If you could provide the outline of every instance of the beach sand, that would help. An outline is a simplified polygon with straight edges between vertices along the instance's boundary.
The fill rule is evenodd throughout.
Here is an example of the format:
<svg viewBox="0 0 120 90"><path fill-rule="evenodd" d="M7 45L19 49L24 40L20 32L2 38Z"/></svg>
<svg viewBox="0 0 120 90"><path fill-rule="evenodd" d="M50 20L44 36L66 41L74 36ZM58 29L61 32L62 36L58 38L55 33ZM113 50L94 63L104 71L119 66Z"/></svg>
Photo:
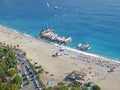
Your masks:
<svg viewBox="0 0 120 90"><path fill-rule="evenodd" d="M48 80L50 80L52 86L56 85L57 83L65 79L66 76L74 70L81 71L83 71L87 73L87 77L91 79L89 80L92 81L99 85L102 89L100 90L120 90L120 63L111 61L108 59L98 56L91 54L86 53L74 50L69 50L69 48L64 47L62 48L66 48L64 52L60 52L62 53L62 56L54 57L52 57L52 55L59 51L62 46L58 46L56 45L50 44L41 40L39 40L33 37L20 33L14 31L3 26L0 26L0 42L3 42L10 45L16 45L18 44L20 49L24 50L27 54L27 56L31 63L33 63L37 62L39 66L40 64L45 70L46 71L50 73L46 74L44 72L42 76L41 74L41 77L45 84L46 84ZM112 66L116 68L114 72L108 72Z"/></svg>

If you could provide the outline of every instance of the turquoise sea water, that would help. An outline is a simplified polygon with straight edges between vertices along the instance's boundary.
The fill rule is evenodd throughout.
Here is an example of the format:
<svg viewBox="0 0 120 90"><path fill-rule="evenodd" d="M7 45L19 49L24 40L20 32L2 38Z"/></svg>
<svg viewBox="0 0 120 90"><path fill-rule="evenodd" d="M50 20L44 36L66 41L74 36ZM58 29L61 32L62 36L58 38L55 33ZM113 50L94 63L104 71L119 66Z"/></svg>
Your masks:
<svg viewBox="0 0 120 90"><path fill-rule="evenodd" d="M76 47L78 43L90 43L92 46L91 50L87 51L88 52L100 55L111 58L120 60L120 0L0 0L0 24L14 29L20 32L35 36L39 33L42 28L42 26L49 25L54 29L55 29L55 32L63 36L71 36L73 39L72 43L71 43L67 46L72 47Z"/></svg>

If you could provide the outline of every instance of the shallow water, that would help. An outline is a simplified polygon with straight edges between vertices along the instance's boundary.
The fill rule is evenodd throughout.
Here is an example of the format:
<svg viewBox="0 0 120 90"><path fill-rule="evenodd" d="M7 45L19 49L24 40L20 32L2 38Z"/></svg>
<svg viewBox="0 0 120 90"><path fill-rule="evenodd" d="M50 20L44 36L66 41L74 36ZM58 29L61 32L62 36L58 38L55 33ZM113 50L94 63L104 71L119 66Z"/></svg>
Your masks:
<svg viewBox="0 0 120 90"><path fill-rule="evenodd" d="M120 1L118 0L68 0L19 0L0 0L0 24L4 25L11 28L15 29L20 32L32 35L33 36L37 35L44 26L45 29L47 24L48 25L52 28L56 30L54 31L62 36L71 36L73 39L72 43L71 43L67 46L72 47L76 47L78 43L89 43L93 46L92 47L88 52L100 55L111 58L118 59L120 60L120 9ZM48 3L49 5L46 4Z"/></svg>

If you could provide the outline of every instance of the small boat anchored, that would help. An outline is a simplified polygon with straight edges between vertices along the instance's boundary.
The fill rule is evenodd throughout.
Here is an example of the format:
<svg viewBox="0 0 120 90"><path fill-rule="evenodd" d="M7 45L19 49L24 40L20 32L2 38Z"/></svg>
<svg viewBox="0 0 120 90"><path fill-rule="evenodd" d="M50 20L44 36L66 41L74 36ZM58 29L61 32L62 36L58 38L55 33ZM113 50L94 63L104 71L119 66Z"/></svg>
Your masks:
<svg viewBox="0 0 120 90"><path fill-rule="evenodd" d="M91 45L89 44L85 44L79 43L77 47L77 49L79 49L83 51L85 51L91 49Z"/></svg>
<svg viewBox="0 0 120 90"><path fill-rule="evenodd" d="M46 3L46 6L49 7L51 5L48 3Z"/></svg>

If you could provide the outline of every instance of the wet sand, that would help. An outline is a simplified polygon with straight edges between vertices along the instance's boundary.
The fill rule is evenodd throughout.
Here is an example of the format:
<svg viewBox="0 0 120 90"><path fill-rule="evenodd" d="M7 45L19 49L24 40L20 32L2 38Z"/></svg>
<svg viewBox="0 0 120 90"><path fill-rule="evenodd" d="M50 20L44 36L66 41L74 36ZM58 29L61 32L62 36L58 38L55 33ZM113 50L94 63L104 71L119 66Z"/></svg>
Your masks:
<svg viewBox="0 0 120 90"><path fill-rule="evenodd" d="M0 42L1 42L11 45L15 45L19 44L19 48L23 50L27 53L27 56L31 63L33 63L37 62L39 66L40 64L46 71L50 72L47 74L43 73L41 76L45 84L46 84L49 79L52 83L51 85L53 86L57 84L60 81L64 80L66 76L74 70L81 71L83 71L87 73L87 80L89 77L91 82L92 81L101 86L102 90L119 90L120 86L120 63L118 62L111 61L110 59L104 58L100 56L92 55L94 54L85 53L80 51L72 50L69 48L64 47L51 44L48 43L30 36L25 35L21 33L16 32L3 26L0 26ZM52 57L52 55L59 51L61 47L65 49L64 52L60 52L62 53L62 56L54 57ZM112 67L116 68L114 72L108 72Z"/></svg>

